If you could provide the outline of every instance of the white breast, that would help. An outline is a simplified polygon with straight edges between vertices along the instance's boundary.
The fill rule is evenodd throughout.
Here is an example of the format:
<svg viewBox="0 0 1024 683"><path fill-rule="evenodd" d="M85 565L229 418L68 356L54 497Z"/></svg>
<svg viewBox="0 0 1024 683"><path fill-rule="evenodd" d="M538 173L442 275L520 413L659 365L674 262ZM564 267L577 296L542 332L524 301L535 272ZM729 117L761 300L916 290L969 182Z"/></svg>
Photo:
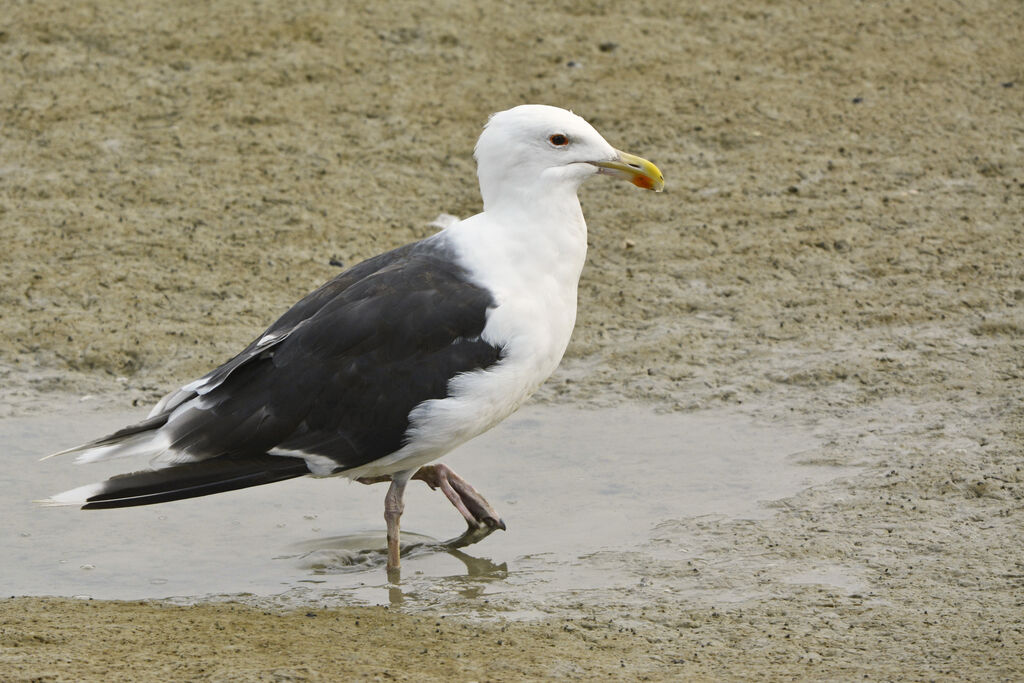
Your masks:
<svg viewBox="0 0 1024 683"><path fill-rule="evenodd" d="M576 202L576 210L550 230L536 221L508 226L489 221L483 213L450 227L443 234L474 281L492 292L497 304L489 313L481 339L503 349L503 359L490 368L461 374L450 380L447 398L426 401L412 410L406 445L391 455L344 474L351 477L383 475L422 466L494 426L517 409L554 372L566 349L575 323L578 281L586 255L586 227Z"/></svg>

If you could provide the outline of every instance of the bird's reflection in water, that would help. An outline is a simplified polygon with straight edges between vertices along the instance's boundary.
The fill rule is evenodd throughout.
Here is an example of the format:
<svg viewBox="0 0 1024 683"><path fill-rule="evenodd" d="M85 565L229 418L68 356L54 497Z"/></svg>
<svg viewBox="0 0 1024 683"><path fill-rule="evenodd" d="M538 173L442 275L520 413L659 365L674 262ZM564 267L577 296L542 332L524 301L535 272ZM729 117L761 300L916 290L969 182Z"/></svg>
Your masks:
<svg viewBox="0 0 1024 683"><path fill-rule="evenodd" d="M496 564L485 558L474 557L456 549L434 546L434 550L440 549L463 562L466 568L466 575L454 575L443 577L446 589L450 588L450 593L459 595L464 600L475 601L485 595L487 587L491 582L505 579L508 575L507 563ZM400 606L408 600L414 602L417 596L415 586L409 591L403 590L399 570L393 570L389 572L388 594L389 602L392 606ZM387 558L382 556L381 563Z"/></svg>
<svg viewBox="0 0 1024 683"><path fill-rule="evenodd" d="M314 540L292 545L300 554L289 557L297 559L299 566L317 575L341 574L368 571L382 571L387 560L384 535L380 532L363 532ZM481 596L486 588L482 583L508 578L507 563L497 564L486 558L472 556L460 549L478 541L490 534L490 529L480 530L469 530L461 536L442 543L429 536L407 532L403 532L402 559L407 560L434 553L443 552L461 562L466 570L464 575L447 576L443 578L462 584L455 590L466 599L473 599ZM389 601L397 606L413 595L402 590L400 570L396 569L387 572Z"/></svg>

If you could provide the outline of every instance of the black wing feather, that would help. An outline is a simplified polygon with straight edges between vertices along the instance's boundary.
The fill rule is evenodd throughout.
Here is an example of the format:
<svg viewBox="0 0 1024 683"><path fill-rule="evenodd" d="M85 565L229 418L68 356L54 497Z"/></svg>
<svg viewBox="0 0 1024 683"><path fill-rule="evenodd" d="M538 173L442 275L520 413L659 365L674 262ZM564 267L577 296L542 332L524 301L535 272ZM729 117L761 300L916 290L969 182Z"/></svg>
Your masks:
<svg viewBox="0 0 1024 683"><path fill-rule="evenodd" d="M425 400L446 397L449 380L460 373L491 366L501 359L502 350L479 339L494 299L488 291L470 282L464 272L435 247L419 242L382 255L354 267L299 302L262 335L289 332L280 341L258 350L255 342L235 358L208 375L216 386L202 396L203 409L193 409L173 423L172 446L201 459L225 456L259 456L275 448L301 451L333 458L338 471L369 463L400 448L409 424L408 415L414 407Z"/></svg>
<svg viewBox="0 0 1024 683"><path fill-rule="evenodd" d="M216 387L238 368L265 353L272 345L262 345L258 342L268 336L284 338L298 326L311 318L324 306L335 300L354 284L368 276L392 265L400 265L413 252L426 249L423 242L409 244L370 258L345 271L307 295L293 306L244 349L230 360L203 376L200 381L205 386ZM197 392L180 393L166 410L171 410L185 401L195 397Z"/></svg>
<svg viewBox="0 0 1024 683"><path fill-rule="evenodd" d="M261 457L224 457L162 469L137 472L114 476L103 483L103 490L88 498L82 509L99 509L138 506L196 497L280 481L309 474L304 459L265 455Z"/></svg>

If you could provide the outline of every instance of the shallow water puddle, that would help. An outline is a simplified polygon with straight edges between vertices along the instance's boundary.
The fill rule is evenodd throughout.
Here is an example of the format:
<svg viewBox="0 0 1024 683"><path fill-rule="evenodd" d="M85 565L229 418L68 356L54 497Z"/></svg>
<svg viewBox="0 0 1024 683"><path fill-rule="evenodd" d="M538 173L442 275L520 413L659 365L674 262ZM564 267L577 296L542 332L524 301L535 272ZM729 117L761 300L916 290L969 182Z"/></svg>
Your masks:
<svg viewBox="0 0 1024 683"><path fill-rule="evenodd" d="M68 457L38 462L41 455L95 438L144 416L139 414L92 412L80 405L52 416L0 420L6 463L0 475L1 552L0 590L7 595L57 595L128 599L247 593L301 602L434 603L453 593L466 599L490 595L537 604L544 596L635 585L660 523L704 515L754 519L771 513L763 504L846 473L838 468L794 464L790 456L816 446L812 436L797 430L756 424L737 412L658 414L637 406L586 411L554 406L530 406L444 460L482 492L502 515L509 528L459 552L441 551L431 544L461 534L465 523L442 495L415 481L409 485L402 539L412 547L404 561L401 587L387 585L383 568L383 501L386 485L363 486L340 479L304 479L156 506L97 511L37 507L31 501L141 465L125 461L77 467Z"/></svg>

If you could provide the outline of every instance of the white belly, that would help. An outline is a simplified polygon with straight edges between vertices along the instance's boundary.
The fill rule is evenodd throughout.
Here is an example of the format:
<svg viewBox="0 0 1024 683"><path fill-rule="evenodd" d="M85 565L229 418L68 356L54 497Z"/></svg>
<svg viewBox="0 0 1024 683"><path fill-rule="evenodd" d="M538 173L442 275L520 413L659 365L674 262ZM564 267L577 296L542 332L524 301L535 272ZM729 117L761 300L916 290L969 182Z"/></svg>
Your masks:
<svg viewBox="0 0 1024 683"><path fill-rule="evenodd" d="M417 468L439 458L452 449L491 428L511 414L538 389L558 365L568 343L575 317L575 300L571 310L560 309L561 319L548 324L541 324L539 319L555 312L500 306L491 313L481 338L487 342L504 344L503 359L490 368L459 374L448 383L448 397L424 401L411 412L406 444L399 450L384 458L344 473L348 477L380 476ZM529 316L533 333L502 337L491 336L500 329L528 329L515 319Z"/></svg>

